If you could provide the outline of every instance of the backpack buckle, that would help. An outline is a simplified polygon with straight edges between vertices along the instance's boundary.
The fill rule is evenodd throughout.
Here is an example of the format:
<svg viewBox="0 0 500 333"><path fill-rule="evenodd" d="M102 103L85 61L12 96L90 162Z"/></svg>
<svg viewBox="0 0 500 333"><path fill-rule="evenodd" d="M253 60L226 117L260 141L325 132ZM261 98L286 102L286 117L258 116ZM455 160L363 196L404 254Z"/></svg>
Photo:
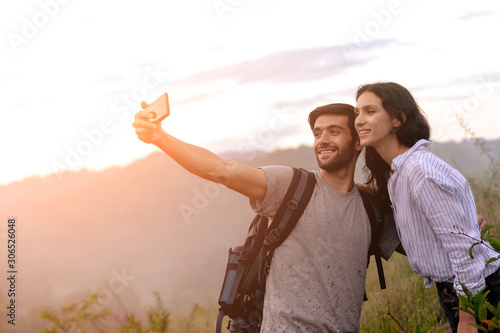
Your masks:
<svg viewBox="0 0 500 333"><path fill-rule="evenodd" d="M264 240L264 245L266 246L270 246L273 244L280 238L281 234L279 228L274 228L276 229L271 230Z"/></svg>
<svg viewBox="0 0 500 333"><path fill-rule="evenodd" d="M287 207L291 210L293 211L293 210L297 209L298 205L299 202L293 199L293 198L287 203Z"/></svg>
<svg viewBox="0 0 500 333"><path fill-rule="evenodd" d="M246 250L241 250L240 255L238 259L238 262L245 265L248 261L248 251Z"/></svg>

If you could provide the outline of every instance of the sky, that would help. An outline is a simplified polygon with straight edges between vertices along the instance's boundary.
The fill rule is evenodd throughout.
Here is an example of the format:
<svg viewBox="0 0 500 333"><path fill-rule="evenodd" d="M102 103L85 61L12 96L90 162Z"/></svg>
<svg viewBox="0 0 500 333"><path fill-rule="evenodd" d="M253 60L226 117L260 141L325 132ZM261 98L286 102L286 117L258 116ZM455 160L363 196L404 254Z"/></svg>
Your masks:
<svg viewBox="0 0 500 333"><path fill-rule="evenodd" d="M408 88L426 114L432 127L434 141L458 141L471 136L456 122L459 115L476 136L486 139L499 139L498 123L500 119L500 44L497 40L500 29L500 1L365 0L361 1L207 0L168 1L25 0L0 4L1 50L0 77L1 119L0 123L1 161L0 186L36 175L43 176L56 173L63 179L64 171L100 170L115 166L125 166L159 149L138 140L132 126L134 114L139 111L141 101L151 102L166 91L169 95L171 115L161 123L165 130L180 139L220 153L228 151L252 153L256 151L295 147L313 142L306 117L315 107L336 102L355 104L355 91L360 84L381 81L395 81Z"/></svg>

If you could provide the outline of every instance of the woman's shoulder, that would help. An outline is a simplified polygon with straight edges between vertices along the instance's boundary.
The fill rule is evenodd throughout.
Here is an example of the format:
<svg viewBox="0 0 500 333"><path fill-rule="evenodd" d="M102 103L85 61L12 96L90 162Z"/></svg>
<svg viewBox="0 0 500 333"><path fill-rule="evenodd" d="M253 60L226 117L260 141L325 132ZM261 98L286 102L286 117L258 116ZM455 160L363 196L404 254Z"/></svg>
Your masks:
<svg viewBox="0 0 500 333"><path fill-rule="evenodd" d="M462 174L437 156L430 152L426 151L419 154L409 161L408 168L406 171L411 179L412 185L417 193L421 188L425 188L424 184L429 183L433 183L449 191L454 191L457 189L463 188L467 181Z"/></svg>
<svg viewBox="0 0 500 333"><path fill-rule="evenodd" d="M437 176L449 174L453 169L450 165L431 152L424 150L413 153L407 160L407 172L425 177L433 178Z"/></svg>

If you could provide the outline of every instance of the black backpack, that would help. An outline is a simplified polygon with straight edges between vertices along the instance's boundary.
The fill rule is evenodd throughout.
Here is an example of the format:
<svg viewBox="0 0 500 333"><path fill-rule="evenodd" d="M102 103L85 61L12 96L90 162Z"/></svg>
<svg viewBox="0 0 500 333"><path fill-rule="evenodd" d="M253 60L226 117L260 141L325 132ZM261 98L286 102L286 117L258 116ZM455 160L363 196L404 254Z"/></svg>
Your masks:
<svg viewBox="0 0 500 333"><path fill-rule="evenodd" d="M266 279L274 250L283 242L292 230L305 209L313 192L316 182L314 174L303 169L293 168L293 178L284 198L270 226L268 226L269 219L258 214L254 217L243 245L230 248L224 281L218 302L220 306L216 329L217 333L221 332L223 318L227 315L229 319L228 330L234 332L259 333L262 320L265 286ZM373 197L365 192L360 190L364 205L370 220L372 238L368 256L375 255L381 288L386 289L378 241L383 225L383 220Z"/></svg>

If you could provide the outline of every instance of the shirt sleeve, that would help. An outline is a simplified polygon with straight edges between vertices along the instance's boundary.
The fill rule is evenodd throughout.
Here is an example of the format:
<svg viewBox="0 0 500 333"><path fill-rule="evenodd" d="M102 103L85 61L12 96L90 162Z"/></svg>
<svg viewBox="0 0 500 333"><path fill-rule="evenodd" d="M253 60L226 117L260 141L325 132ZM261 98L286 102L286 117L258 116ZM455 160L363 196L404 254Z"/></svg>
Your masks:
<svg viewBox="0 0 500 333"><path fill-rule="evenodd" d="M473 210L470 202L464 201L464 189L457 188L432 178L428 177L422 180L414 190L414 198L420 210L425 215L430 226L440 241L451 263L455 275L454 286L455 290L463 295L463 289L461 283L465 285L474 295L485 287L484 273L486 264L481 260L472 259L469 255L469 250L473 243L480 239L480 233L475 212L475 205L471 194L468 201L472 200Z"/></svg>
<svg viewBox="0 0 500 333"><path fill-rule="evenodd" d="M293 169L289 167L279 166L267 166L261 168L266 174L267 189L265 197L263 201L254 200L250 200L250 206L255 212L264 216L272 218L278 209L284 197L293 177Z"/></svg>

